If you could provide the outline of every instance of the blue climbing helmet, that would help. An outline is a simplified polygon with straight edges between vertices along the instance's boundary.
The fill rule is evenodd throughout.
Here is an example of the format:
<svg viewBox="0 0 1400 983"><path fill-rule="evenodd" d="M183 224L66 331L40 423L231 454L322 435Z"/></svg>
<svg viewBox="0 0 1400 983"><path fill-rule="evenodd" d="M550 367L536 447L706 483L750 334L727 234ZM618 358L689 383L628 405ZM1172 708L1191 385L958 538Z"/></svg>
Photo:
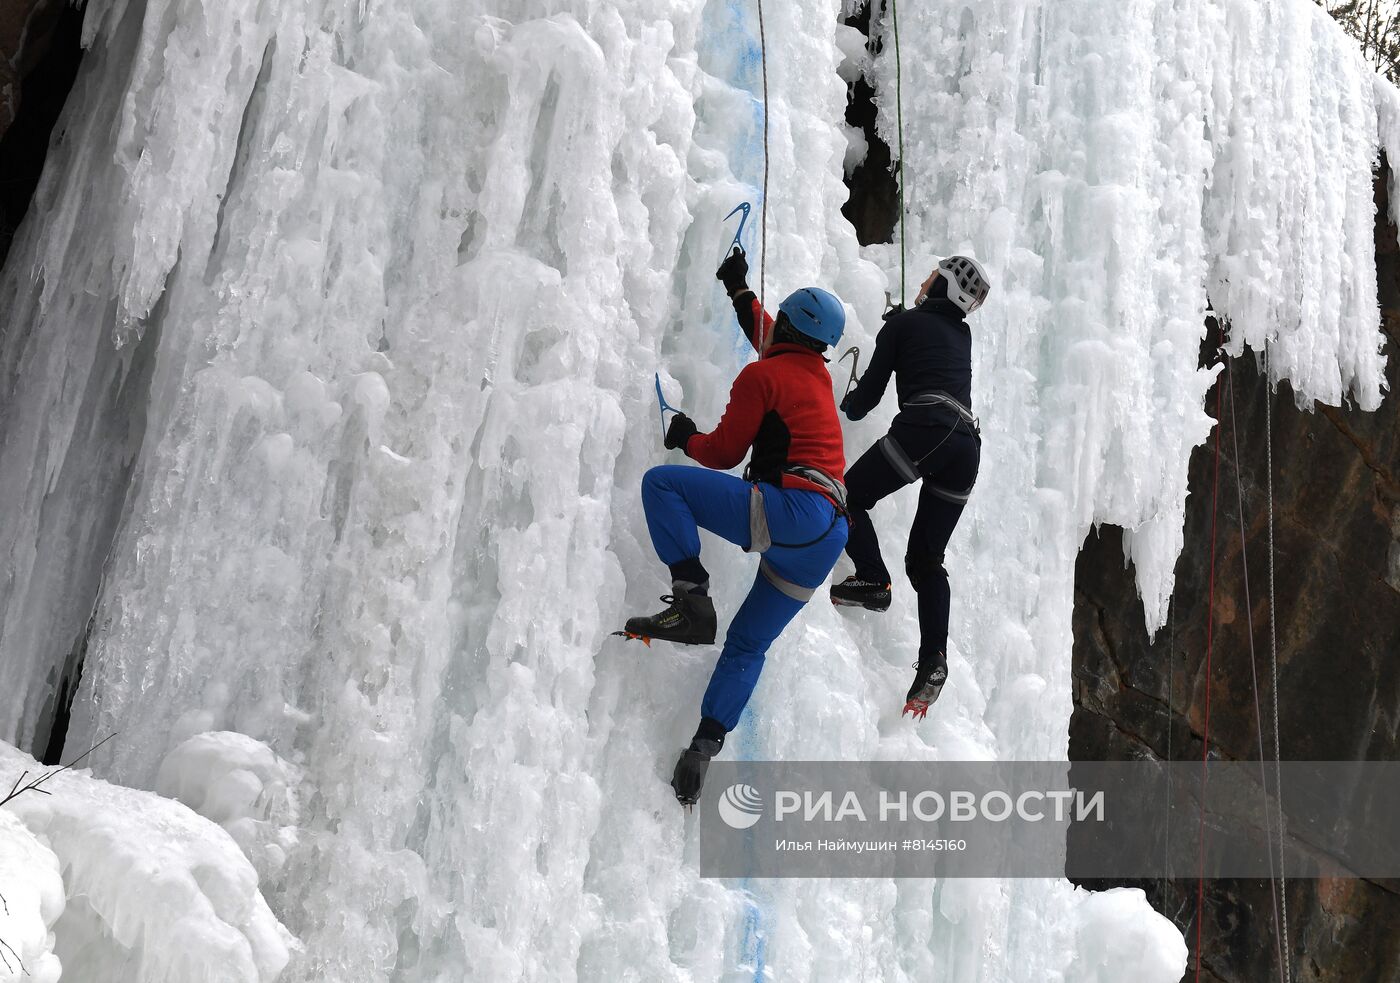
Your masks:
<svg viewBox="0 0 1400 983"><path fill-rule="evenodd" d="M816 287L804 287L790 294L781 304L779 309L797 331L811 338L833 346L838 343L843 333L845 321L845 310L840 300L830 292Z"/></svg>

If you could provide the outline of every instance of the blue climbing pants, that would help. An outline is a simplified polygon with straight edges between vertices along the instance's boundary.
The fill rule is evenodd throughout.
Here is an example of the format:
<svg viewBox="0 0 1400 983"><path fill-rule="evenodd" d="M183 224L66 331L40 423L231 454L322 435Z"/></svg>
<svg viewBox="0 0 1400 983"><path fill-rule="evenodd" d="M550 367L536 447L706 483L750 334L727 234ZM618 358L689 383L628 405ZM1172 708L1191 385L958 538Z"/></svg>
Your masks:
<svg viewBox="0 0 1400 983"><path fill-rule="evenodd" d="M734 728L757 682L768 648L816 590L823 585L846 543L849 525L826 496L811 490L780 488L767 483L751 483L728 474L696 466L666 465L651 468L642 479L642 499L652 541L658 555L677 578L702 583L707 579L699 562L701 547L698 531L701 526L748 551L751 547L751 496L755 487L760 491L771 545L764 553L755 582L729 626L724 645L702 702L701 715L722 723L726 731Z"/></svg>

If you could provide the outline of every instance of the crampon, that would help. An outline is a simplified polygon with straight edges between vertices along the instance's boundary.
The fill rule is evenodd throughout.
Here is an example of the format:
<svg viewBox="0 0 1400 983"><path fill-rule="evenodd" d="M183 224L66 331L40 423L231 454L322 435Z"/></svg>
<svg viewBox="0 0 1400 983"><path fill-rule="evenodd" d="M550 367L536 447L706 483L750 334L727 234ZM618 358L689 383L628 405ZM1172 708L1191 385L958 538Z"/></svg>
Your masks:
<svg viewBox="0 0 1400 983"><path fill-rule="evenodd" d="M620 636L630 640L635 640L643 642L649 648L651 644L651 637L626 630L619 630L610 633L615 636Z"/></svg>
<svg viewBox="0 0 1400 983"><path fill-rule="evenodd" d="M924 719L931 704L931 700L917 699L906 700L901 716L911 715L916 719Z"/></svg>
<svg viewBox="0 0 1400 983"><path fill-rule="evenodd" d="M947 669L946 662L940 654L938 661L928 665L915 664L916 674L915 680L906 697L906 701L901 716L913 714L914 719L924 719L930 706L938 699L947 678Z"/></svg>

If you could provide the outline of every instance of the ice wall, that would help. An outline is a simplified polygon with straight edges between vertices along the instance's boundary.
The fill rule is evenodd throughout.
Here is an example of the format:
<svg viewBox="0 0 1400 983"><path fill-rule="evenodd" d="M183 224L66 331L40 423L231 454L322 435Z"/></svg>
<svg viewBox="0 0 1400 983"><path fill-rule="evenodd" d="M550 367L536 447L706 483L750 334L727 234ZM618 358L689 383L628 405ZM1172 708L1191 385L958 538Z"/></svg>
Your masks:
<svg viewBox="0 0 1400 983"><path fill-rule="evenodd" d="M0 735L29 746L45 737L57 676L88 637L71 744L120 730L93 763L103 777L179 795L225 824L253 857L274 911L301 941L284 979L703 979L1176 980L1185 957L1180 937L1132 891L1092 897L1058 882L711 882L695 876L693 832L664 782L690 731L713 653L622 645L606 633L666 589L640 517L639 475L662 458L650 373L661 368L670 399L710 425L745 354L711 271L728 236L719 219L762 180L755 5L737 0L303 0L285 3L88 0L89 54L33 208L0 281L1 656L13 685L0 694ZM911 263L968 247L988 262L997 290L977 321L975 399L986 437L984 476L948 560L955 584L953 678L933 719L917 726L897 716L918 637L907 589L882 620L813 605L774 648L753 706L727 752L758 757L971 758L1065 755L1073 555L1094 520L1127 525L1151 621L1160 621L1180 534L1187 454L1209 432L1196 360L1207 298L1311 398L1380 399L1369 215L1369 168L1395 104L1328 20L1307 3L905 3L901 4ZM850 341L869 346L896 257L889 247L861 253L845 220L842 50L840 0L767 4L770 180L767 299L809 282L834 287L851 306ZM754 574L754 559L711 548L719 610L731 614ZM913 507L909 495L882 505L878 524L896 557ZM852 457L875 439L890 410L847 431ZM226 805L255 788L281 803L258 816ZM889 110L889 46L873 68ZM212 732L237 732L270 747L266 756ZM1143 944L1098 947L1106 934Z"/></svg>
<svg viewBox="0 0 1400 983"><path fill-rule="evenodd" d="M910 4L900 27L927 47L905 64L906 137L911 243L967 244L996 265L1008 293L981 317L978 390L989 413L1006 414L1009 433L1037 433L1042 441L992 456L993 482L1037 487L1055 520L1070 519L1060 553L1071 556L1090 519L1128 527L1150 629L1164 624L1173 563L1180 548L1188 453L1210 427L1200 403L1212 375L1195 370L1202 323L1209 309L1230 322L1232 351L1270 346L1274 378L1288 377L1305 397L1336 405L1345 397L1373 409L1381 398L1383 356L1375 289L1371 171L1381 139L1394 139L1392 86L1378 82L1339 27L1309 3L1233 3ZM1042 548L1046 537L1022 528L1007 543ZM893 60L881 59L878 70L886 89L893 89ZM882 128L894 133L892 106L884 104Z"/></svg>

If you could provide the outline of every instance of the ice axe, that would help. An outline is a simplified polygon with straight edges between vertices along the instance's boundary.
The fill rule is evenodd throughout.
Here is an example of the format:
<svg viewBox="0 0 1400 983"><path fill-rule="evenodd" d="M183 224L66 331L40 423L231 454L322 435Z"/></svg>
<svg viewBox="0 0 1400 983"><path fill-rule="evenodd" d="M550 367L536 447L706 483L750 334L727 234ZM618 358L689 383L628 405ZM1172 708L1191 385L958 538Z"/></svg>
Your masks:
<svg viewBox="0 0 1400 983"><path fill-rule="evenodd" d="M856 346L852 346L844 353L839 357L838 362L842 362L849 356L853 356L852 366L847 386L843 395L843 401L851 392L854 387L858 382L858 367L860 355L860 349Z"/></svg>
<svg viewBox="0 0 1400 983"><path fill-rule="evenodd" d="M665 439L666 427L665 413L668 411L674 413L681 413L681 411L669 404L664 397L659 377L659 371L655 375L655 388L659 406L663 444Z"/></svg>
<svg viewBox="0 0 1400 983"><path fill-rule="evenodd" d="M743 252L743 246L741 239L748 218L751 210L751 203L743 201L727 214L723 221L726 222L736 214L741 214L739 225L731 244L725 251L726 256L737 246Z"/></svg>

